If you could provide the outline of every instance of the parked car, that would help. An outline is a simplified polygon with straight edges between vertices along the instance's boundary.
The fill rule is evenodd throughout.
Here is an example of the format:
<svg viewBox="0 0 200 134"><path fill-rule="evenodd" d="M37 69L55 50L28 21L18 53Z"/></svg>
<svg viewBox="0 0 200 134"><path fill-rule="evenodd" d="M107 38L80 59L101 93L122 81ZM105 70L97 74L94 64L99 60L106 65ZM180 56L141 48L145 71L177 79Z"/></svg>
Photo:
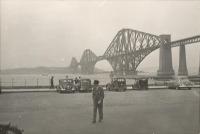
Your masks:
<svg viewBox="0 0 200 134"><path fill-rule="evenodd" d="M178 89L179 85L178 81L176 80L169 80L167 83L167 87L170 89Z"/></svg>
<svg viewBox="0 0 200 134"><path fill-rule="evenodd" d="M9 123L2 123L4 124L0 123L0 134L21 134L25 131L22 129L20 129L16 126L11 125L10 121Z"/></svg>
<svg viewBox="0 0 200 134"><path fill-rule="evenodd" d="M126 91L127 90L126 83L126 79L124 78L112 78L111 83L108 83L106 86L106 90L113 91Z"/></svg>
<svg viewBox="0 0 200 134"><path fill-rule="evenodd" d="M191 90L191 89L194 84L190 81L189 81L188 77L184 76L180 76L182 77L178 77L173 80L169 81L168 84L167 83L169 89L187 89Z"/></svg>
<svg viewBox="0 0 200 134"><path fill-rule="evenodd" d="M148 79L146 78L138 78L140 79L135 79L135 83L132 87L132 89L137 90L147 90L148 88Z"/></svg>
<svg viewBox="0 0 200 134"><path fill-rule="evenodd" d="M81 79L80 82L80 90L78 91L83 92L91 92L92 91L92 87L91 80L89 79Z"/></svg>
<svg viewBox="0 0 200 134"><path fill-rule="evenodd" d="M62 93L74 93L75 92L74 87L74 83L73 79L60 79L59 82L59 84L57 88L57 92Z"/></svg>

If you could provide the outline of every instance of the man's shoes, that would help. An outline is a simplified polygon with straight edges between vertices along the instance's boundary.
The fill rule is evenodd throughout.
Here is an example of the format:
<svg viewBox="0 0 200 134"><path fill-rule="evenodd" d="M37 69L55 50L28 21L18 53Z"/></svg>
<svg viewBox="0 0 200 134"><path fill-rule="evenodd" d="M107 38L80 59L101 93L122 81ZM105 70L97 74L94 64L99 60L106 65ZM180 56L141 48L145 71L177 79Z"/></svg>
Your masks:
<svg viewBox="0 0 200 134"><path fill-rule="evenodd" d="M97 121L92 121L93 124L97 123L95 122Z"/></svg>

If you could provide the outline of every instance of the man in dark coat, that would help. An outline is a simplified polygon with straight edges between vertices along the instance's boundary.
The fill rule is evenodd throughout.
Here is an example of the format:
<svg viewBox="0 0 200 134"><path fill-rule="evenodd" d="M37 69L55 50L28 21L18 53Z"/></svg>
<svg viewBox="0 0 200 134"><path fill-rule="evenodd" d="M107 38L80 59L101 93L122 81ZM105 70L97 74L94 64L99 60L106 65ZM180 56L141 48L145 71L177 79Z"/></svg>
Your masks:
<svg viewBox="0 0 200 134"><path fill-rule="evenodd" d="M99 87L99 82L98 80L94 80L94 85L92 93L93 101L93 119L92 123L96 123L96 119L97 109L99 113L99 121L100 123L103 119L103 106L104 92L102 87L100 85Z"/></svg>
<svg viewBox="0 0 200 134"><path fill-rule="evenodd" d="M50 80L50 85L51 83L50 88L54 88L54 76L52 76Z"/></svg>

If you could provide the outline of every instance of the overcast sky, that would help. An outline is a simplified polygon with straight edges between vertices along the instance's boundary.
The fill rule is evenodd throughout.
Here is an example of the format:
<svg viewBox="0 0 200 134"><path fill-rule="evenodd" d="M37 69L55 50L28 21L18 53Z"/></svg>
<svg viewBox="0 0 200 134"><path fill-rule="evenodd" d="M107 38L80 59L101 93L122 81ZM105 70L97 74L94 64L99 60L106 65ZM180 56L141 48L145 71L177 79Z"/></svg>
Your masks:
<svg viewBox="0 0 200 134"><path fill-rule="evenodd" d="M112 40L119 30L123 28L129 28L146 32L158 35L163 34L171 34L173 40L180 39L196 35L200 35L200 2L196 1L178 1L174 2L168 1L149 1L132 1L96 1L92 2L88 1L72 1L58 0L60 1L52 0L31 1L13 0L3 0L1 4L1 68L4 69L8 68L25 67L48 66L57 66L63 67L69 65L72 57L76 57L78 61L79 61L84 49L89 48L98 56L103 55ZM199 66L200 43L196 43L186 47L188 67ZM139 67L158 66L159 50L157 50L150 54ZM179 51L177 47L171 51L173 51L173 65L178 66ZM109 68L109 64L104 61L97 64L97 67L105 69Z"/></svg>

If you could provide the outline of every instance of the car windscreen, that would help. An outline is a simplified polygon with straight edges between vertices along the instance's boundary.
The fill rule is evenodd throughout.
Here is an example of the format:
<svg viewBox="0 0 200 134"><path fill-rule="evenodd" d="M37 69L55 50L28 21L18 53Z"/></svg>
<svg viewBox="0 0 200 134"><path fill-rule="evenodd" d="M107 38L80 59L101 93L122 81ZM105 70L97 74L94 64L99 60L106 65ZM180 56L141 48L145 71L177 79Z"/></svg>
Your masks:
<svg viewBox="0 0 200 134"><path fill-rule="evenodd" d="M90 80L86 79L85 80L81 80L82 83L90 83Z"/></svg>
<svg viewBox="0 0 200 134"><path fill-rule="evenodd" d="M67 80L63 80L62 82L67 83L73 83L73 80L71 79L65 79Z"/></svg>

